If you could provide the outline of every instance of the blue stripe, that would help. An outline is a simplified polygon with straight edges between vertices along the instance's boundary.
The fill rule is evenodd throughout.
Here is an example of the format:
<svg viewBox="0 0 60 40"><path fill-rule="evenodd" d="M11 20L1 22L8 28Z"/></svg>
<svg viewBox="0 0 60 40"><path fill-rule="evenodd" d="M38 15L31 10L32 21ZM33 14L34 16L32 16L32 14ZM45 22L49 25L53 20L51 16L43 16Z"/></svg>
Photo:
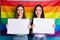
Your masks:
<svg viewBox="0 0 60 40"><path fill-rule="evenodd" d="M60 25L56 25L55 31L58 32L56 31L60 31Z"/></svg>
<svg viewBox="0 0 60 40"><path fill-rule="evenodd" d="M0 30L7 30L6 27L6 25L4 24L0 24Z"/></svg>

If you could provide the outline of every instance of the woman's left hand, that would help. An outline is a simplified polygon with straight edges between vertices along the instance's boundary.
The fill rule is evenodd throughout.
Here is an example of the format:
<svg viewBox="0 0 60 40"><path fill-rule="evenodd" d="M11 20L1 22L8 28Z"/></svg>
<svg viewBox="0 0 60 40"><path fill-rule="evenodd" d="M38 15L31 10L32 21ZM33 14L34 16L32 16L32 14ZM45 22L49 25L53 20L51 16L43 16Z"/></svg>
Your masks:
<svg viewBox="0 0 60 40"><path fill-rule="evenodd" d="M55 24L53 24L52 27L55 28Z"/></svg>

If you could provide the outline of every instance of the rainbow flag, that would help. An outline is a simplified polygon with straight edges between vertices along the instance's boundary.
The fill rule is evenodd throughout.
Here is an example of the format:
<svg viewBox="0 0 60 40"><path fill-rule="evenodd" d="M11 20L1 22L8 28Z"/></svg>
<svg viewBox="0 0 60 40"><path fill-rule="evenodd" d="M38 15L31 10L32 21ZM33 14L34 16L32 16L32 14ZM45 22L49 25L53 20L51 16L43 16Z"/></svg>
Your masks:
<svg viewBox="0 0 60 40"><path fill-rule="evenodd" d="M15 9L17 5L22 4L25 8L26 19L27 18L32 19L34 7L38 4L42 5L43 6L45 18L51 18L55 19L55 26L56 24L55 33L54 35L50 35L49 33L48 37L52 37L47 39L53 40L60 40L60 1L55 1L57 0L53 1L13 1L1 0L1 16L0 21L1 19L0 23L7 24L8 19L7 21L7 19L16 17L15 16ZM53 39L51 39L51 38L52 38Z"/></svg>
<svg viewBox="0 0 60 40"><path fill-rule="evenodd" d="M25 1L20 2L22 1L6 1L2 0L1 11L1 18L14 18L14 14L16 14L14 12L17 5L22 4L25 8L26 18L30 18L31 20L33 13L34 7L38 4L42 5L44 9L45 18L60 18L60 1L47 1L49 2L45 1L40 2L36 1L37 2L33 1L32 2L30 1L27 2Z"/></svg>

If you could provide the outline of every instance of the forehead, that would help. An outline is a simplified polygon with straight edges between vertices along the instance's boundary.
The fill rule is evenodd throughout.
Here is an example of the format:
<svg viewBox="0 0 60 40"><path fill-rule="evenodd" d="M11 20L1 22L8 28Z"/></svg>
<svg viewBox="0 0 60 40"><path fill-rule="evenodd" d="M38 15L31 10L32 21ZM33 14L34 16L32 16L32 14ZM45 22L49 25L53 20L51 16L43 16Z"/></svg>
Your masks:
<svg viewBox="0 0 60 40"><path fill-rule="evenodd" d="M22 8L24 7L20 6L16 9L24 9Z"/></svg>
<svg viewBox="0 0 60 40"><path fill-rule="evenodd" d="M43 9L39 6L37 7L35 8L37 9Z"/></svg>

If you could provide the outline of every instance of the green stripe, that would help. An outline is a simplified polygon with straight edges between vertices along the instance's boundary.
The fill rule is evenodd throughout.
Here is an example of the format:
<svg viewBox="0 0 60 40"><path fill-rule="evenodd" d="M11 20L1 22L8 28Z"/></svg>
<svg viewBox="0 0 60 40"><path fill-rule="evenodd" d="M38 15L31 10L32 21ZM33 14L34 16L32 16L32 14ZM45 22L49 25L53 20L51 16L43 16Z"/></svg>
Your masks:
<svg viewBox="0 0 60 40"><path fill-rule="evenodd" d="M0 19L1 21L0 22L4 24L7 24L8 19L6 18L2 18Z"/></svg>
<svg viewBox="0 0 60 40"><path fill-rule="evenodd" d="M8 18L0 18L0 23L2 23L7 24ZM60 18L56 18L55 20L55 24L58 25L60 25Z"/></svg>
<svg viewBox="0 0 60 40"><path fill-rule="evenodd" d="M60 18L56 18L55 20L55 24L58 25L60 25Z"/></svg>

